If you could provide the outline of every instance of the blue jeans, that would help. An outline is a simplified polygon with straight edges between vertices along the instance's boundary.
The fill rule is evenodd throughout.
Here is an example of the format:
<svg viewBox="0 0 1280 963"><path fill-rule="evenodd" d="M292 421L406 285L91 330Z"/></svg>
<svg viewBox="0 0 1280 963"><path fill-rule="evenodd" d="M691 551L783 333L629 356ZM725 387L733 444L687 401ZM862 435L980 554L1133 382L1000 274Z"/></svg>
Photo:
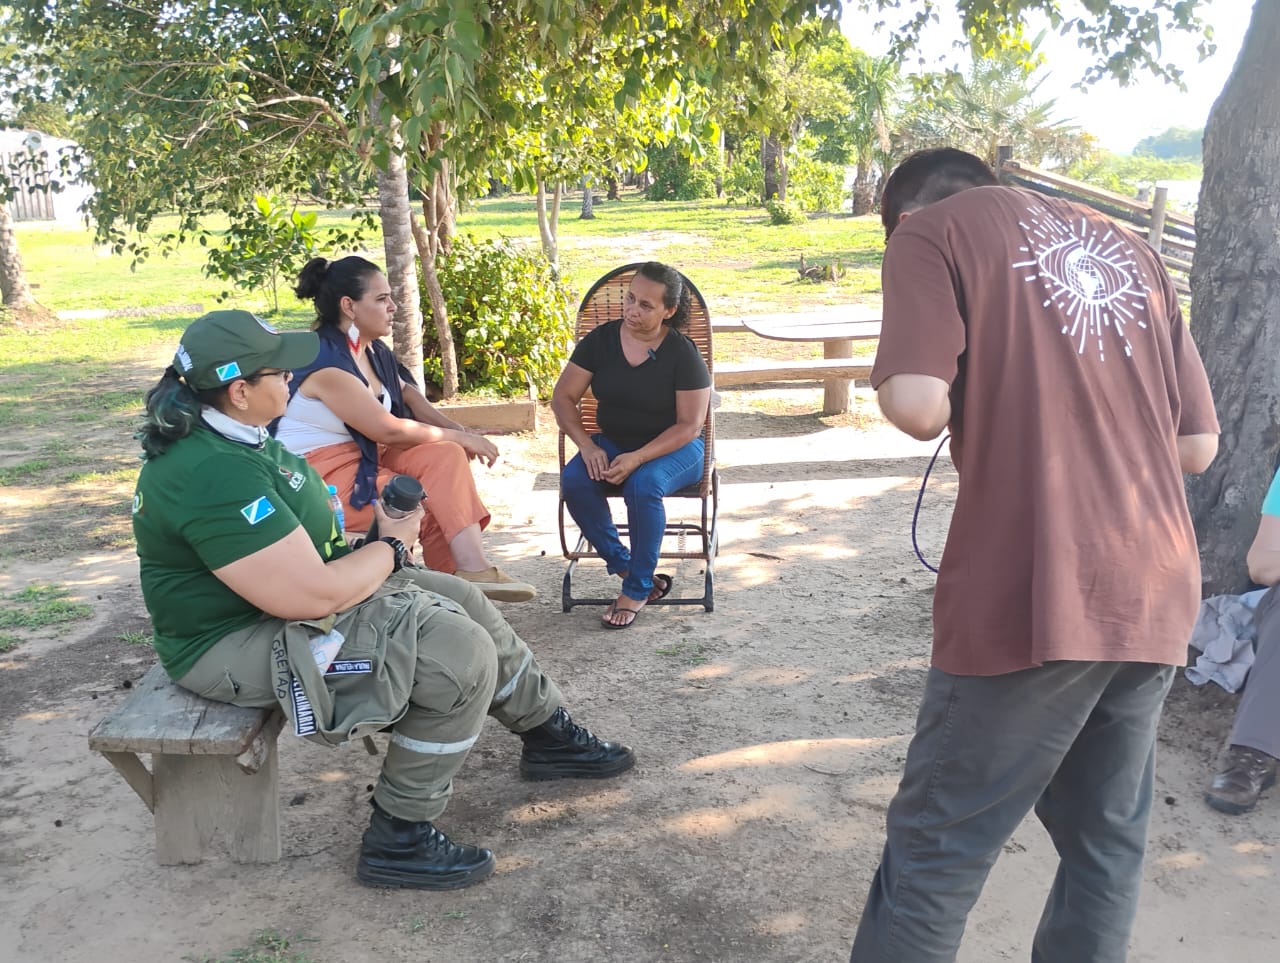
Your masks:
<svg viewBox="0 0 1280 963"><path fill-rule="evenodd" d="M1152 794L1156 728L1175 669L1166 665L1064 661L993 677L955 676L930 668L915 734L908 750L903 779L887 813L887 840L851 952L851 963L950 963L955 959L967 918L1004 843L1033 806L1061 858L1034 940L1031 963L1124 963L1140 888Z"/></svg>
<svg viewBox="0 0 1280 963"><path fill-rule="evenodd" d="M653 587L653 578L666 525L664 497L696 483L701 478L704 461L704 443L700 436L682 447L643 464L625 479L621 487L627 510L631 549L622 544L605 495L614 486L590 479L580 454L571 459L561 474L561 491L570 514L590 543L605 560L610 574L627 573L622 585L622 593L633 600L646 600ZM626 451L603 435L597 434L592 439L612 459Z"/></svg>

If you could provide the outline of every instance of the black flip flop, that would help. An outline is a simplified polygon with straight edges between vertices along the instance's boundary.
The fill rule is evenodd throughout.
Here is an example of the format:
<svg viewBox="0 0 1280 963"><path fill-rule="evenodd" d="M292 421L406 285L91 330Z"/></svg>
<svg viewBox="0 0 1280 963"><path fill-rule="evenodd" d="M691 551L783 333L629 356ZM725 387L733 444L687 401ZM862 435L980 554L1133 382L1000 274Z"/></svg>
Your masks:
<svg viewBox="0 0 1280 963"><path fill-rule="evenodd" d="M602 626L606 629L617 630L629 628L634 624L639 613L643 609L643 605L640 609L621 608L617 607L616 602L609 605L601 621ZM609 615L621 611L619 612L631 613L632 617L627 621L621 624L614 624L606 620Z"/></svg>
<svg viewBox="0 0 1280 963"><path fill-rule="evenodd" d="M673 587L674 581L671 575L663 573L656 573L653 577L654 585L645 604L651 603L666 597L671 591Z"/></svg>

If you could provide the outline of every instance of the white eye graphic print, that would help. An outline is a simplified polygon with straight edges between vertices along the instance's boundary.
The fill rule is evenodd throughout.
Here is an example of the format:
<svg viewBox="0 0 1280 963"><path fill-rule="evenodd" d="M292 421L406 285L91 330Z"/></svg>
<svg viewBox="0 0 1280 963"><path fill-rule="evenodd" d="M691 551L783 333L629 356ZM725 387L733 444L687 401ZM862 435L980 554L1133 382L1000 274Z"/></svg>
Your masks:
<svg viewBox="0 0 1280 963"><path fill-rule="evenodd" d="M1078 225L1062 220L1043 209L1028 209L1026 222L1018 222L1027 234L1028 246L1019 247L1029 258L1012 264L1013 269L1034 269L1022 279L1028 283L1040 283L1045 292L1042 308L1055 304L1067 319L1060 331L1072 339L1078 354L1083 354L1091 342L1096 345L1099 361L1106 361L1105 332L1109 329L1122 346L1125 357L1132 357L1132 347L1127 331L1129 324L1145 330L1147 289L1136 270L1137 265L1129 242L1109 228L1099 237L1098 228L1082 218Z"/></svg>

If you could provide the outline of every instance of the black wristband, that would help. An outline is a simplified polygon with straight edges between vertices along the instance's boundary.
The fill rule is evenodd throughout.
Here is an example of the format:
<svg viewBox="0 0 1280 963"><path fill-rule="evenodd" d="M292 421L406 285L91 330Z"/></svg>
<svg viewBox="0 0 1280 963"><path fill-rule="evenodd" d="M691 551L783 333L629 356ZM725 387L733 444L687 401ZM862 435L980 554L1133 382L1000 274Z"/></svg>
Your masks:
<svg viewBox="0 0 1280 963"><path fill-rule="evenodd" d="M377 540L391 546L395 554L392 573L400 571L404 566L408 559L408 550L404 543L399 539L392 536L382 536Z"/></svg>

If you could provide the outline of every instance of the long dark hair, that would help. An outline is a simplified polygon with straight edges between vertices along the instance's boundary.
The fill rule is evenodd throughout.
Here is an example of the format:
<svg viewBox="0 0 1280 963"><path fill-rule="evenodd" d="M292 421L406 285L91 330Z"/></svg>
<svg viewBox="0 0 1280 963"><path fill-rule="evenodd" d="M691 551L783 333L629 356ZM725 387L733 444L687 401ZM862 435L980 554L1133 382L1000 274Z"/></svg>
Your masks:
<svg viewBox="0 0 1280 963"><path fill-rule="evenodd" d="M340 321L340 302L343 297L349 297L357 301L363 296L367 288L367 277L373 273L381 273L381 268L364 258L352 255L333 261L328 261L322 257L313 258L301 270L294 291L298 299L313 300L316 310L316 327L337 326Z"/></svg>
<svg viewBox="0 0 1280 963"><path fill-rule="evenodd" d="M200 419L201 406L206 405L220 409L227 393L228 386L196 391L181 380L175 367L170 365L165 371L158 383L149 390L145 397L144 417L133 437L141 443L143 460L159 457L176 441L190 434Z"/></svg>
<svg viewBox="0 0 1280 963"><path fill-rule="evenodd" d="M676 307L675 312L665 321L672 329L681 330L688 324L691 308L691 294L683 276L678 270L661 262L651 261L643 264L637 269L636 275L664 285L664 307L669 308Z"/></svg>

